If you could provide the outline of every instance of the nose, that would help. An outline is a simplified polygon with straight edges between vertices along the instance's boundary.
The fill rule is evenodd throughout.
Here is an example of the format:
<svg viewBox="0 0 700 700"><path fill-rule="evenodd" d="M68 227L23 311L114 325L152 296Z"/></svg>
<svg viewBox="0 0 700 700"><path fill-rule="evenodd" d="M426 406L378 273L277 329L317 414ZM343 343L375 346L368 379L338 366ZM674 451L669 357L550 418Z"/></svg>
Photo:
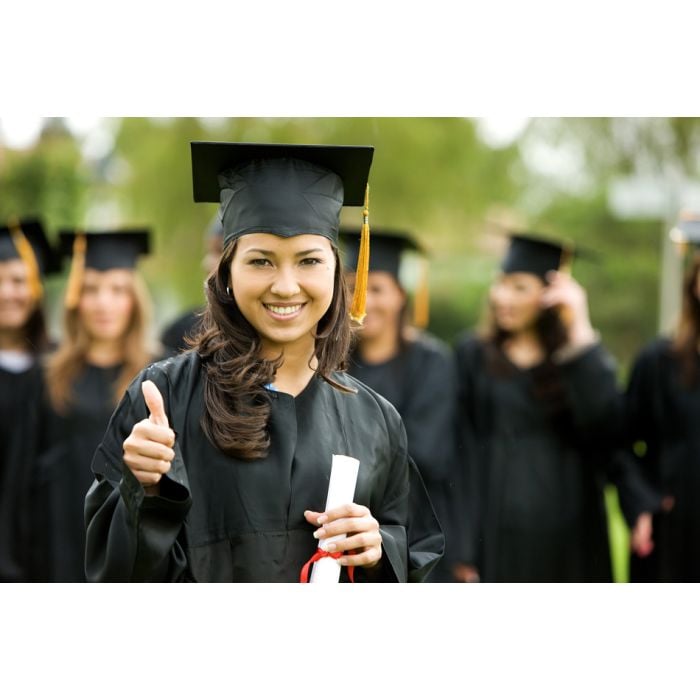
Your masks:
<svg viewBox="0 0 700 700"><path fill-rule="evenodd" d="M279 297L290 298L298 295L301 290L296 275L295 270L289 266L279 266L276 271L275 277L270 288L271 293Z"/></svg>

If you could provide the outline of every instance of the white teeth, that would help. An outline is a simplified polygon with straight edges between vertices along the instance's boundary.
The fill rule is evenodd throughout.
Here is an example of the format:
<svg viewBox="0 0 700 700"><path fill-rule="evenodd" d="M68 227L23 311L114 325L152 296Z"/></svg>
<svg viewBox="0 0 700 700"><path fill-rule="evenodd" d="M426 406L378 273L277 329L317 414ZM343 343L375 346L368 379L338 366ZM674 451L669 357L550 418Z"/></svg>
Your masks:
<svg viewBox="0 0 700 700"><path fill-rule="evenodd" d="M274 313L280 315L290 315L300 310L302 305L300 303L299 305L280 307L281 306L266 305L266 309L267 308Z"/></svg>

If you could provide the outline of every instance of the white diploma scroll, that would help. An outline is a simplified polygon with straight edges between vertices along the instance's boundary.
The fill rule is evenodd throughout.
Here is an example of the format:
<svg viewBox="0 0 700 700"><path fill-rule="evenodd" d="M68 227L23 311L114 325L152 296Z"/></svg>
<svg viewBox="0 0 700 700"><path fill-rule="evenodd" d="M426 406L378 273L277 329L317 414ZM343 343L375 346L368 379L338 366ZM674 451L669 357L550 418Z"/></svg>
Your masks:
<svg viewBox="0 0 700 700"><path fill-rule="evenodd" d="M325 510L330 509L353 502L360 462L355 458L343 455L333 455L329 486ZM339 583L341 567L336 560L329 557L324 557L313 564L309 581L313 583ZM328 544L345 538L345 535L336 535L319 541L318 547L325 550Z"/></svg>

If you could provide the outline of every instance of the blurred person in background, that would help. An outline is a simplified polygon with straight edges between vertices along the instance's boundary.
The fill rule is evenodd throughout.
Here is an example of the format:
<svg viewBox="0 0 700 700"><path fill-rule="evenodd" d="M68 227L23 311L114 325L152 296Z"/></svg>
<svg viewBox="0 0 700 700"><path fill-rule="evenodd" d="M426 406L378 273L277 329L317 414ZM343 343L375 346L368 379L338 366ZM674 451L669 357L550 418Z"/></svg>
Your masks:
<svg viewBox="0 0 700 700"><path fill-rule="evenodd" d="M645 521L633 532L630 577L632 582L700 582L700 556L697 551L700 540L700 431L698 425L700 404L700 217L685 212L671 234L684 253L685 270L682 285L682 303L680 317L672 333L655 339L642 349L634 361L625 396L625 411L630 456L640 465L645 477L657 495L657 507L645 514Z"/></svg>
<svg viewBox="0 0 700 700"><path fill-rule="evenodd" d="M532 234L513 234L499 275L489 289L489 319L484 332L464 334L456 346L463 465L458 499L453 503L460 525L460 563L455 566L455 575L460 581L543 582L611 581L612 576L603 488L607 479L608 456L619 434L621 422L620 400L613 361L590 323L586 292L567 272L573 252L570 246Z"/></svg>
<svg viewBox="0 0 700 700"><path fill-rule="evenodd" d="M200 328L201 320L205 310L205 305L186 312L177 318L162 331L161 342L165 356L173 356L189 348L188 339L195 338ZM201 263L207 277L216 269L223 250L223 229L218 212L210 223L205 233L205 239L206 253Z"/></svg>
<svg viewBox="0 0 700 700"><path fill-rule="evenodd" d="M445 556L428 577L427 582L447 582L453 580L448 562L451 554L451 535L447 504L447 493L450 488L456 460L456 376L452 352L445 343L425 331L428 321L427 256L413 237L404 232L379 229L374 227L371 239L365 320L357 330L347 372L392 402L400 415L406 428L409 453L418 467L445 535ZM341 229L347 282L352 292L360 247L360 233ZM413 285L406 281L411 262L415 263ZM414 288L412 314L407 287Z"/></svg>
<svg viewBox="0 0 700 700"><path fill-rule="evenodd" d="M153 359L147 338L151 315L151 303L147 289L136 269L138 258L149 253L149 230L119 230L102 232L65 231L60 233L61 253L72 261L65 297L64 334L58 349L48 358L46 370L46 397L42 420L42 436L37 473L37 512L34 527L36 545L34 571L37 579L64 582L85 581L84 554L84 500L93 478L90 467L94 453L102 438L115 407L132 378Z"/></svg>
<svg viewBox="0 0 700 700"><path fill-rule="evenodd" d="M58 257L48 240L40 221L36 219L13 220L0 229L0 582L28 581L30 544L29 520L31 477L38 435L38 420L42 389L42 376L39 359L49 348L45 317L43 278L59 269Z"/></svg>

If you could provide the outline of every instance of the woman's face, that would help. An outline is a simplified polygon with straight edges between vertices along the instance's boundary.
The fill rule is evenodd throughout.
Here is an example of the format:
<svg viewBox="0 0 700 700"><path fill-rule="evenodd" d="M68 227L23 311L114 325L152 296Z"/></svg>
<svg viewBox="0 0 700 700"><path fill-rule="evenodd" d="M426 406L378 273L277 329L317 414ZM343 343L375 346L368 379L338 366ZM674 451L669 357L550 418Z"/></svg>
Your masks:
<svg viewBox="0 0 700 700"><path fill-rule="evenodd" d="M397 333L401 322L401 314L406 302L406 295L393 275L385 271L369 271L368 278L366 304L366 316L359 332L361 338L370 339L378 337L390 327L393 333ZM355 272L346 274L349 289L354 292Z"/></svg>
<svg viewBox="0 0 700 700"><path fill-rule="evenodd" d="M505 274L501 274L491 286L489 296L492 311L496 325L503 331L515 333L531 329L541 314L541 295L545 285L539 277L533 274L520 272Z"/></svg>
<svg viewBox="0 0 700 700"><path fill-rule="evenodd" d="M126 269L114 269L103 271L86 268L78 310L80 318L90 338L99 341L116 341L123 337L128 330L135 304L133 286L133 271Z"/></svg>
<svg viewBox="0 0 700 700"><path fill-rule="evenodd" d="M231 292L242 314L261 336L264 349L278 351L285 346L299 342L313 341L312 334L331 304L334 290L335 257L329 240L319 235L306 234L285 238L271 234L257 233L242 236L238 241L231 265Z"/></svg>
<svg viewBox="0 0 700 700"><path fill-rule="evenodd" d="M0 263L0 331L16 331L22 329L29 319L35 308L35 304L32 298L25 264L22 260L15 258Z"/></svg>

